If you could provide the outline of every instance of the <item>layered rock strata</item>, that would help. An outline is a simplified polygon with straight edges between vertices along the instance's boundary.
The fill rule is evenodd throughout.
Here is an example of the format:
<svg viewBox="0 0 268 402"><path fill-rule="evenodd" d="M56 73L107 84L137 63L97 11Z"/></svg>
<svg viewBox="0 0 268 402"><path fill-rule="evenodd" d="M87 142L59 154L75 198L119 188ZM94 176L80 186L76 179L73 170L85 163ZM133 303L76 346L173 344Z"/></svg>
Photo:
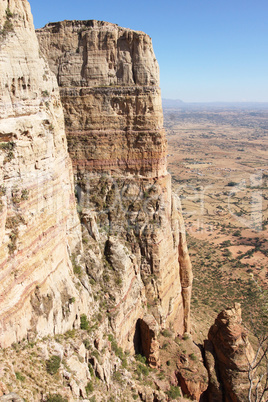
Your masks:
<svg viewBox="0 0 268 402"><path fill-rule="evenodd" d="M255 356L254 352L248 338L246 330L242 325L241 312L240 304L236 303L234 307L221 312L216 319L214 324L210 329L208 336L209 340L213 346L213 350L209 344L206 345L206 350L214 351L216 364L219 373L219 377L223 387L223 401L233 401L238 402L248 400L249 380L249 366ZM213 369L213 364L207 360L207 363L210 375L210 390L221 395L221 392L217 378ZM211 395L210 400L214 400Z"/></svg>
<svg viewBox="0 0 268 402"><path fill-rule="evenodd" d="M37 32L41 48L58 80L61 91L61 97L64 109L70 155L71 155L75 172L96 171L138 174L151 177L158 177L166 174L166 140L163 128L163 119L159 85L159 76L158 65L152 47L151 41L147 34L122 28L110 23L95 21L65 21L50 24Z"/></svg>
<svg viewBox="0 0 268 402"><path fill-rule="evenodd" d="M65 331L75 325L79 325L80 312L87 310L90 297L88 292L78 290L73 275L69 255L81 242L81 232L74 194L72 165L68 154L64 126L64 118L56 80L47 63L40 55L38 42L35 33L29 3L25 1L13 0L2 0L0 6L0 190L0 346L5 347L27 336L44 335Z"/></svg>
<svg viewBox="0 0 268 402"><path fill-rule="evenodd" d="M96 21L65 21L49 24L37 31L40 46L58 80L65 118L69 151L73 162L77 192L83 222L86 228L87 241L91 246L85 261L89 275L103 286L114 301L109 307L111 324L119 341L125 348L132 349L138 320L148 313L153 316L161 327L173 326L176 333L190 330L189 313L192 278L191 264L188 255L182 218L175 198L172 194L170 177L166 169L166 140L163 128L163 119L159 86L159 73L150 38L146 34L119 27L114 24ZM108 280L103 283L104 275Z"/></svg>

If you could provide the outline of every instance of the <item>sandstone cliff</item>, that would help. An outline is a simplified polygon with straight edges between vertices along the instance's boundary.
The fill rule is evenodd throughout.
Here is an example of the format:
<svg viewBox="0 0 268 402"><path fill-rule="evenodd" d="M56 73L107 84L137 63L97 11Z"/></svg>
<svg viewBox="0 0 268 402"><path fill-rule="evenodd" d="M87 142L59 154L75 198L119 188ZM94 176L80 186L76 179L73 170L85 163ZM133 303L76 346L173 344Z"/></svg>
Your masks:
<svg viewBox="0 0 268 402"><path fill-rule="evenodd" d="M172 194L170 177L166 169L166 144L159 86L159 73L150 38L146 34L119 27L114 24L96 21L65 21L49 24L37 31L40 47L58 81L64 111L69 151L73 162L78 198L87 246L84 258L88 273L96 281L95 289L101 289L109 295L107 303L111 324L121 345L130 350L138 350L141 344L140 334L144 326L141 320L146 314L153 316L162 328L170 326L178 333L190 330L189 312L192 278L191 265L188 254L182 218L175 198Z"/></svg>
<svg viewBox="0 0 268 402"><path fill-rule="evenodd" d="M81 242L81 231L76 209L73 184L73 171L68 153L64 128L64 119L56 80L47 63L40 55L39 47L34 30L30 8L28 1L10 0L2 0L0 6L0 176L0 346L4 347L27 336L43 335L66 331L74 325L79 325L79 310L84 311L88 309L89 293L77 290L76 281L73 276L69 255ZM75 299L74 304L69 302Z"/></svg>
<svg viewBox="0 0 268 402"><path fill-rule="evenodd" d="M68 21L50 24L38 32L42 52L49 60L50 68L40 52L33 26L28 2L24 0L3 0L0 6L0 278L0 400L22 400L19 396L32 401L48 400L50 394L59 399L62 395L70 401L90 400L95 385L93 398L98 401L139 399L145 401L181 400L179 391L196 400L205 398L209 379L210 400L244 400L247 392L247 363L253 359L253 352L241 324L240 306L221 312L210 331L205 350L208 374L204 368L201 351L187 334L174 338L176 334L190 331L190 303L192 275L179 201L172 195L170 177L166 169L166 143L160 97L158 67L149 37L141 32L136 32L107 23L94 21ZM29 343L26 339L61 333L65 334ZM56 357L59 361L53 378L49 364ZM144 355L136 358L120 349L119 344L126 350ZM68 145L73 165L68 155L64 124L65 117ZM149 366L156 368L150 372L144 362L146 356ZM75 179L77 200L74 196L73 172ZM78 201L79 221L76 210ZM163 330L169 326L173 331Z"/></svg>
<svg viewBox="0 0 268 402"><path fill-rule="evenodd" d="M76 172L93 171L111 171L125 174L129 172L155 178L166 174L166 140L163 128L163 119L159 85L159 69L153 50L151 40L146 34L119 27L114 24L97 21L66 21L49 24L37 32L41 48L58 80L64 109L70 154Z"/></svg>
<svg viewBox="0 0 268 402"><path fill-rule="evenodd" d="M240 402L248 400L249 380L249 365L253 360L255 355L251 345L248 339L247 332L242 325L241 312L240 304L236 303L234 308L225 310L220 313L216 319L214 324L210 329L208 337L214 348L216 364L218 368L219 377L223 387L223 401L229 401ZM217 383L216 376L212 374L216 372L211 369L211 364L208 364L209 368L211 383L213 386L211 390L213 395L221 395L220 388ZM211 346L207 343L206 349L211 351Z"/></svg>

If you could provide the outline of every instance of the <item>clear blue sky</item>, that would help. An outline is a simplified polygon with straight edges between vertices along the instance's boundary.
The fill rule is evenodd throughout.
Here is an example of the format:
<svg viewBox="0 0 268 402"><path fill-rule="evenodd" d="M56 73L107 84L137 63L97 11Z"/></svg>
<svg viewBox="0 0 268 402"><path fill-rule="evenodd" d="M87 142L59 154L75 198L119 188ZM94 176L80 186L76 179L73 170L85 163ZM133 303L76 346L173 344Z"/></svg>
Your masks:
<svg viewBox="0 0 268 402"><path fill-rule="evenodd" d="M154 50L160 66L162 97L196 102L209 101L268 101L268 0L137 0L133 1L107 0L87 0L83 1L63 0L30 0L34 21L36 28L42 27L48 22L70 19L94 19L112 22L125 27L146 32L152 37Z"/></svg>

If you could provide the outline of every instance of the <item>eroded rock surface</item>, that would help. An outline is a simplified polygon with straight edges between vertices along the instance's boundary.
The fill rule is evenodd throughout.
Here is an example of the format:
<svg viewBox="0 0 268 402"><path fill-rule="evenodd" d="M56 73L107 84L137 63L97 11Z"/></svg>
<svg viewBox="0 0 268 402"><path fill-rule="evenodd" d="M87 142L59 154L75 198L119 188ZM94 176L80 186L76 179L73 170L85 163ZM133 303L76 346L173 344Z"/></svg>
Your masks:
<svg viewBox="0 0 268 402"><path fill-rule="evenodd" d="M242 325L241 311L240 304L236 303L234 307L221 312L216 319L214 324L210 329L208 336L213 345L220 376L226 401L244 401L248 399L248 393L249 385L248 376L249 364L254 360L254 352L248 339L247 332Z"/></svg>
<svg viewBox="0 0 268 402"><path fill-rule="evenodd" d="M139 173L153 177L166 173L166 140L163 128L163 119L159 83L159 69L153 50L151 40L146 34L119 27L114 24L97 21L66 21L48 24L37 32L42 50L48 59L52 70L58 79L65 115L68 137L69 149L75 171L114 171L124 173Z"/></svg>
<svg viewBox="0 0 268 402"><path fill-rule="evenodd" d="M5 347L27 336L43 335L66 331L74 325L79 325L79 310L84 311L88 309L89 293L77 289L73 275L69 255L81 242L81 231L75 203L72 165L68 154L64 126L64 118L56 80L47 63L40 55L39 46L36 37L28 1L10 0L2 0L0 6L0 23L1 27L0 46L0 221L0 346ZM72 297L75 303L68 303Z"/></svg>
<svg viewBox="0 0 268 402"><path fill-rule="evenodd" d="M73 162L78 199L82 217L86 227L85 235L90 246L84 255L87 271L100 287L107 293L111 325L121 346L134 352L134 341L137 322L149 312L162 328L172 325L177 334L189 330L190 299L192 280L191 264L188 255L182 217L178 209L177 200L172 195L170 177L166 169L166 140L163 128L163 118L159 85L159 73L150 38L146 34L119 27L114 24L97 21L64 21L50 24L37 31L40 46L58 80L65 118L69 151ZM92 211L93 215L85 214L84 210Z"/></svg>

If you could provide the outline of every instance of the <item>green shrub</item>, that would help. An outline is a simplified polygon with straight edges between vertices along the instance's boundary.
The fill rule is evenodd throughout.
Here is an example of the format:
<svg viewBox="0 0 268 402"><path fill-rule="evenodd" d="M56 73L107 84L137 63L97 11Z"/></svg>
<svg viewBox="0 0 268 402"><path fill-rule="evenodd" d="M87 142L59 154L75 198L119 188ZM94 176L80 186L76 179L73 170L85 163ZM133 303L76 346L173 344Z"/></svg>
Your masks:
<svg viewBox="0 0 268 402"><path fill-rule="evenodd" d="M10 151L14 150L14 149L16 145L16 143L12 141L8 142L0 143L0 148L1 150Z"/></svg>
<svg viewBox="0 0 268 402"><path fill-rule="evenodd" d="M92 393L94 391L94 387L91 381L89 382L88 382L85 388L87 394Z"/></svg>
<svg viewBox="0 0 268 402"><path fill-rule="evenodd" d="M7 9L5 11L7 20L8 19L9 19L13 17L13 14L7 6Z"/></svg>
<svg viewBox="0 0 268 402"><path fill-rule="evenodd" d="M122 278L121 280L120 276L117 276L115 279L115 281L116 285L121 286L122 284Z"/></svg>
<svg viewBox="0 0 268 402"><path fill-rule="evenodd" d="M166 392L169 398L171 399L175 399L179 397L181 397L180 388L176 386L171 386L169 391Z"/></svg>
<svg viewBox="0 0 268 402"><path fill-rule="evenodd" d="M127 360L128 359L125 358L121 359L122 363L122 367L126 369L128 366Z"/></svg>
<svg viewBox="0 0 268 402"><path fill-rule="evenodd" d="M4 35L8 33L9 32L13 32L14 30L14 28L12 22L8 19L7 19L4 24L3 27L2 34L4 34Z"/></svg>
<svg viewBox="0 0 268 402"><path fill-rule="evenodd" d="M88 363L88 368L90 373L93 378L94 375L94 370L91 364L92 363Z"/></svg>
<svg viewBox="0 0 268 402"><path fill-rule="evenodd" d="M76 334L75 329L71 329L73 330L69 330L64 334L66 339L70 338L74 338L75 336L75 332Z"/></svg>
<svg viewBox="0 0 268 402"><path fill-rule="evenodd" d="M141 355L142 354L139 354L135 355L136 362L137 361L138 361L144 364L146 363L146 357Z"/></svg>
<svg viewBox="0 0 268 402"><path fill-rule="evenodd" d="M29 191L27 189L23 189L21 192L21 200L28 200L29 196Z"/></svg>
<svg viewBox="0 0 268 402"><path fill-rule="evenodd" d="M16 372L15 375L16 375L16 379L23 382L25 381L25 376L23 376L20 372Z"/></svg>
<svg viewBox="0 0 268 402"><path fill-rule="evenodd" d="M124 368L126 368L127 364L126 358L122 348L118 346L118 345L112 334L109 334L108 337L108 339L111 343L111 347L114 352L116 356L120 358L122 362Z"/></svg>
<svg viewBox="0 0 268 402"><path fill-rule="evenodd" d="M67 402L69 401L65 398L64 398L59 394L49 394L48 398L47 396L46 402Z"/></svg>
<svg viewBox="0 0 268 402"><path fill-rule="evenodd" d="M228 247L232 245L230 240L226 240L221 243L220 244L221 247Z"/></svg>
<svg viewBox="0 0 268 402"><path fill-rule="evenodd" d="M191 360L196 361L197 359L196 355L193 353L192 352L189 356Z"/></svg>
<svg viewBox="0 0 268 402"><path fill-rule="evenodd" d="M167 329L165 329L161 332L164 337L171 337L172 336L171 332Z"/></svg>
<svg viewBox="0 0 268 402"><path fill-rule="evenodd" d="M0 185L0 197L5 195L6 193L6 187L4 185Z"/></svg>
<svg viewBox="0 0 268 402"><path fill-rule="evenodd" d="M139 364L137 368L137 372L140 379L141 375L146 376L148 376L149 372L149 371L148 367L142 364Z"/></svg>
<svg viewBox="0 0 268 402"><path fill-rule="evenodd" d="M241 231L240 230L236 230L233 234L233 236L240 237L241 235Z"/></svg>
<svg viewBox="0 0 268 402"><path fill-rule="evenodd" d="M114 380L120 383L122 383L122 375L119 371L115 371L117 372L114 372L113 377Z"/></svg>
<svg viewBox="0 0 268 402"><path fill-rule="evenodd" d="M49 92L47 90L43 90L45 91L42 91L42 96L47 97L49 96Z"/></svg>
<svg viewBox="0 0 268 402"><path fill-rule="evenodd" d="M56 374L60 366L61 360L59 356L55 355L52 355L46 362L46 369L48 373L52 375Z"/></svg>
<svg viewBox="0 0 268 402"><path fill-rule="evenodd" d="M108 339L111 343L114 339L114 336L111 334L108 335Z"/></svg>
<svg viewBox="0 0 268 402"><path fill-rule="evenodd" d="M89 328L89 322L86 315L84 314L83 313L80 317L80 328L84 330L88 330Z"/></svg>
<svg viewBox="0 0 268 402"><path fill-rule="evenodd" d="M89 339L84 339L83 342L86 349L89 350L90 348L90 343Z"/></svg>
<svg viewBox="0 0 268 402"><path fill-rule="evenodd" d="M76 258L75 254L72 254L71 259L72 264L73 268L74 275L75 274L79 276L80 276L82 272L81 267L78 263L77 265Z"/></svg>
<svg viewBox="0 0 268 402"><path fill-rule="evenodd" d="M237 183L233 181L229 181L231 182L228 182L227 186L228 186L232 187L237 185Z"/></svg>

